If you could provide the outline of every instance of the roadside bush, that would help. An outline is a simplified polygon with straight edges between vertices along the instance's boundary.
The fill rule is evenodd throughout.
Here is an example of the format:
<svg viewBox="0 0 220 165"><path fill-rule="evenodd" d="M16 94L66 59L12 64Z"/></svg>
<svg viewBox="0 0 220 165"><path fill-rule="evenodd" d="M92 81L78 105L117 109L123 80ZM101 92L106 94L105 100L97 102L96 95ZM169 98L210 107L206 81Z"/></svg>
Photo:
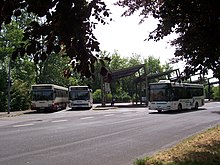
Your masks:
<svg viewBox="0 0 220 165"><path fill-rule="evenodd" d="M93 102L96 103L100 103L101 101L101 89L97 89L93 94Z"/></svg>
<svg viewBox="0 0 220 165"><path fill-rule="evenodd" d="M5 112L7 109L7 74L5 69L3 67L0 71L0 112Z"/></svg>
<svg viewBox="0 0 220 165"><path fill-rule="evenodd" d="M29 86L21 80L15 80L11 90L11 111L24 110L25 110L29 109L30 105L30 101Z"/></svg>
<svg viewBox="0 0 220 165"><path fill-rule="evenodd" d="M131 100L131 96L127 95L129 94L122 95L124 94L120 95L115 95L115 98L116 102L130 102Z"/></svg>
<svg viewBox="0 0 220 165"><path fill-rule="evenodd" d="M93 102L96 103L101 103L102 100L101 95L101 89L97 89L93 94ZM113 94L109 93L107 94L106 95L106 103L110 103L112 100L112 95Z"/></svg>
<svg viewBox="0 0 220 165"><path fill-rule="evenodd" d="M111 103L112 101L112 94L110 93L109 92L106 96L106 103Z"/></svg>
<svg viewBox="0 0 220 165"><path fill-rule="evenodd" d="M219 88L220 87L216 86L214 87L213 88L213 92L214 90L213 94L213 98L214 100L218 100L219 102L220 98L219 93Z"/></svg>

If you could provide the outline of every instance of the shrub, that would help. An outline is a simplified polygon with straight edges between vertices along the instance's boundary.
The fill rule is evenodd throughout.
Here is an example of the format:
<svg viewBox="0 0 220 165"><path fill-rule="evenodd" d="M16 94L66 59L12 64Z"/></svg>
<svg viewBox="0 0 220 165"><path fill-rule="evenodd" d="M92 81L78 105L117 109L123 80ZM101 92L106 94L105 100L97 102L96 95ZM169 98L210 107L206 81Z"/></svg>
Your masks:
<svg viewBox="0 0 220 165"><path fill-rule="evenodd" d="M30 105L30 99L29 88L27 84L28 83L25 83L21 80L15 80L15 81L11 89L11 110L14 111L21 110L25 110L29 109Z"/></svg>
<svg viewBox="0 0 220 165"><path fill-rule="evenodd" d="M97 89L93 94L93 102L96 103L100 103L101 101L101 89Z"/></svg>

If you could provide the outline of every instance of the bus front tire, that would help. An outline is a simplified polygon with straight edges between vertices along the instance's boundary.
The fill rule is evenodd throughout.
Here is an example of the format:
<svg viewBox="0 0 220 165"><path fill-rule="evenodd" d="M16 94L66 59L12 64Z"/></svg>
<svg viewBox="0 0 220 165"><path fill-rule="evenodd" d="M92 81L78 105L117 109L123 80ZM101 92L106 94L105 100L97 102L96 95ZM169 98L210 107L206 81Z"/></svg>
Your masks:
<svg viewBox="0 0 220 165"><path fill-rule="evenodd" d="M178 106L178 111L182 111L182 105L180 103Z"/></svg>
<svg viewBox="0 0 220 165"><path fill-rule="evenodd" d="M197 110L198 110L198 102L196 102L194 109Z"/></svg>

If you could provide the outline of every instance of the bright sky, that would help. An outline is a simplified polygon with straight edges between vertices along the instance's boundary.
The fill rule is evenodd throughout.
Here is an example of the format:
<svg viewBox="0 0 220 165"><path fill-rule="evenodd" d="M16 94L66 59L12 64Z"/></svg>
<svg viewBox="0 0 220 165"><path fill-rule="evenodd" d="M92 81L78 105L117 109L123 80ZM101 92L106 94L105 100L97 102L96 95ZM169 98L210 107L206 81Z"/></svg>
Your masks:
<svg viewBox="0 0 220 165"><path fill-rule="evenodd" d="M139 54L144 59L151 55L155 57L160 59L162 64L165 64L165 62L169 62L169 59L174 57L174 49L176 48L170 46L167 42L174 38L174 35L167 37L163 40L158 42L152 41L154 40L148 41L143 41L148 37L149 33L155 29L157 24L157 20L150 18L142 24L139 24L140 18L138 14L127 17L121 17L121 15L125 9L121 7L112 4L118 0L104 0L112 13L111 18L113 18L113 21L109 22L109 25L98 25L94 33L100 43L100 47L102 51L106 51L112 54L116 51L123 57L129 57L133 54Z"/></svg>
<svg viewBox="0 0 220 165"><path fill-rule="evenodd" d="M173 58L174 56L175 47L171 47L168 42L176 37L176 34L171 35L164 38L163 40L156 42L152 40L148 41L144 41L148 36L150 32L154 30L157 26L158 21L153 18L149 18L143 23L139 25L140 18L138 14L126 17L120 17L125 10L125 9L121 7L113 5L117 0L103 0L111 11L112 13L111 18L113 18L113 21L109 22L109 25L98 25L94 33L100 43L100 47L102 51L106 51L111 54L116 51L123 57L130 57L134 54L140 55L143 59L149 57L147 56L152 56L156 58L159 58L162 64L165 64L165 62L169 62L169 59ZM179 62L178 64L172 65L174 69L179 68L183 72L184 66L184 62ZM209 74L212 75L212 73Z"/></svg>

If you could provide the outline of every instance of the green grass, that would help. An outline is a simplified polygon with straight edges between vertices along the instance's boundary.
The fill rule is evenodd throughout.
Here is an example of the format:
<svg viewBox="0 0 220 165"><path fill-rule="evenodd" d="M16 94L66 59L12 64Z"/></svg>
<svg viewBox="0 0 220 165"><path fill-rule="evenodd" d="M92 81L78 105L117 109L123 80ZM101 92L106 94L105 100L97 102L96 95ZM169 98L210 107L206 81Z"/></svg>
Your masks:
<svg viewBox="0 0 220 165"><path fill-rule="evenodd" d="M138 159L132 164L137 165L220 165L220 125L215 127L201 133L193 136L184 140L180 143L176 145L169 149L159 152L151 157L148 157L144 159Z"/></svg>

